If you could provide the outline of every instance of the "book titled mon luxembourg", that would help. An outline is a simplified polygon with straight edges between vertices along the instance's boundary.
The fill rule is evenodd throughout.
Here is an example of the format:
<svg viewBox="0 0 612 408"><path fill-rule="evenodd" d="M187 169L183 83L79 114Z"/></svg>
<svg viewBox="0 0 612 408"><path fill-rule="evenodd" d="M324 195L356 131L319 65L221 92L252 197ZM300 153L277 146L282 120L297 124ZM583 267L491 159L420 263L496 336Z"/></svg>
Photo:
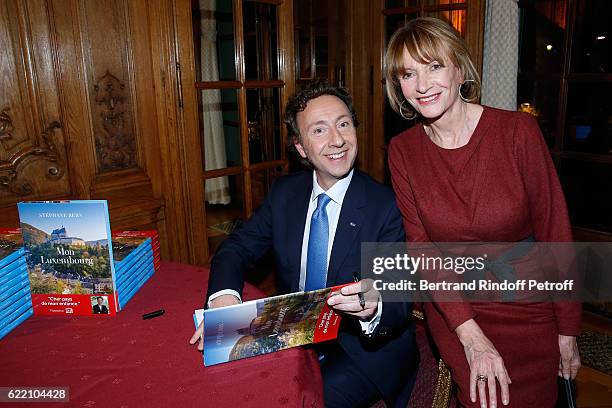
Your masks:
<svg viewBox="0 0 612 408"><path fill-rule="evenodd" d="M249 357L270 353L293 347L336 339L342 318L325 302L328 297L342 286L307 292L299 292L245 302L241 304L206 310L196 310L194 316L196 327L204 320L204 364L208 366Z"/></svg>
<svg viewBox="0 0 612 408"><path fill-rule="evenodd" d="M109 316L115 315L117 311L116 289L109 218L107 202L103 200L81 200L83 201L23 202L18 204L19 214L32 294L32 302L35 315L76 315Z"/></svg>

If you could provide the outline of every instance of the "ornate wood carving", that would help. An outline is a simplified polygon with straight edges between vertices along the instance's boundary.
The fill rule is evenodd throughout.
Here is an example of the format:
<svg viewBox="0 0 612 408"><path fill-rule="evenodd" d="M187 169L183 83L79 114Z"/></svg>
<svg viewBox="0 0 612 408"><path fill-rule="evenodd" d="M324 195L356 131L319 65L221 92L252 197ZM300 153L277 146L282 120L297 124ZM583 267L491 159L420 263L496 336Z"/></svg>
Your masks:
<svg viewBox="0 0 612 408"><path fill-rule="evenodd" d="M62 162L61 156L52 138L53 130L62 127L59 122L55 121L50 123L42 133L39 144L30 146L16 153L7 161L0 160L0 185L4 188L18 195L27 195L33 192L31 185L25 181L18 183L19 165L31 156L42 158L50 162L46 170L45 175L47 179L59 179L63 175Z"/></svg>
<svg viewBox="0 0 612 408"><path fill-rule="evenodd" d="M94 86L95 96L95 101L102 109L100 113L104 134L95 134L96 153L98 160L98 171L104 172L137 167L135 139L126 123L124 116L128 114L125 109L125 85L107 70L105 75L100 78Z"/></svg>
<svg viewBox="0 0 612 408"><path fill-rule="evenodd" d="M5 140L13 138L11 132L15 130L12 120L9 114L10 108L6 107L0 113L0 140Z"/></svg>

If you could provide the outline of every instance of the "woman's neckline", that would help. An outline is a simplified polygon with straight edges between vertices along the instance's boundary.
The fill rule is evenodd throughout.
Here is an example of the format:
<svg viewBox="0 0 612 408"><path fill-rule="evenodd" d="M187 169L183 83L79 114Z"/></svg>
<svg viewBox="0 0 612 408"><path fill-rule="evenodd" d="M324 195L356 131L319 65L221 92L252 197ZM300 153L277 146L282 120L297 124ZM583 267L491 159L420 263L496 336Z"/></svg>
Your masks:
<svg viewBox="0 0 612 408"><path fill-rule="evenodd" d="M463 149L470 147L475 144L480 137L480 129L483 122L483 118L488 110L487 106L482 105L478 105L483 108L476 121L476 124L472 133L467 143L461 146L454 148L449 148L443 147L434 142L429 136L425 130L425 126L421 123L420 125L423 136L428 140L425 142L430 144L436 148L445 151L459 151Z"/></svg>

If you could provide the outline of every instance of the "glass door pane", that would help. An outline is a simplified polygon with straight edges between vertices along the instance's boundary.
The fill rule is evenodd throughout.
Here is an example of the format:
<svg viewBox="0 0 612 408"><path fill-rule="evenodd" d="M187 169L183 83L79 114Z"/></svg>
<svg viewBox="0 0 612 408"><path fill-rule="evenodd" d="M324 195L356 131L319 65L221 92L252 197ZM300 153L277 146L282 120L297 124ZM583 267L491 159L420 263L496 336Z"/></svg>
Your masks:
<svg viewBox="0 0 612 408"><path fill-rule="evenodd" d="M555 148L555 134L557 134L558 104L560 81L556 80L537 80L519 79L517 93L518 105L518 109L534 115L537 119L546 141L549 148Z"/></svg>
<svg viewBox="0 0 612 408"><path fill-rule="evenodd" d="M539 2L520 9L520 18L521 30L519 52L520 58L519 67L520 73L546 72L557 73L562 72L566 25L565 20L566 6L565 1L558 1L554 8L551 3Z"/></svg>
<svg viewBox="0 0 612 408"><path fill-rule="evenodd" d="M448 22L450 24L460 33L462 37L465 37L466 32L467 18L467 10L450 10L448 11L426 12L425 16L438 18Z"/></svg>
<svg viewBox="0 0 612 408"><path fill-rule="evenodd" d="M385 26L386 38L385 47L389 42L392 36L398 29L402 27L410 20L418 17L418 13L411 13L407 14L394 14L386 16L385 21Z"/></svg>
<svg viewBox="0 0 612 408"><path fill-rule="evenodd" d="M294 0L294 37L295 47L296 69L297 80L301 80L314 77L313 69L311 44L313 44L311 37L311 0Z"/></svg>
<svg viewBox="0 0 612 408"><path fill-rule="evenodd" d="M571 72L610 73L612 69L612 35L610 17L612 14L612 3L608 0L578 0L576 7L576 17L573 36L572 47L572 55Z"/></svg>
<svg viewBox="0 0 612 408"><path fill-rule="evenodd" d="M247 89L247 115L248 131L249 153L250 163L253 164L268 161L281 159L285 146L281 138L281 129L282 121L280 116L281 108L280 96L278 88L266 88L262 89Z"/></svg>
<svg viewBox="0 0 612 408"><path fill-rule="evenodd" d="M237 90L233 89L207 89L201 91L199 100L200 124L203 151L202 156L206 171L241 165L240 119Z"/></svg>
<svg viewBox="0 0 612 408"><path fill-rule="evenodd" d="M278 79L278 63L277 58L278 46L277 23L277 5L265 4L248 1L243 1L244 46L245 54L245 76L247 80L263 80Z"/></svg>
<svg viewBox="0 0 612 408"><path fill-rule="evenodd" d="M232 176L223 176L205 180L206 211L207 229L207 235L209 239L209 253L212 255L220 243L233 231L242 224L244 215L244 196L243 179L242 175L236 175Z"/></svg>
<svg viewBox="0 0 612 408"><path fill-rule="evenodd" d="M434 6L451 5L466 4L468 0L421 0L421 1L424 5L425 6Z"/></svg>
<svg viewBox="0 0 612 408"><path fill-rule="evenodd" d="M563 146L565 151L577 151L608 155L612 154L612 104L610 97L612 90L612 82L570 82L568 89L565 133Z"/></svg>
<svg viewBox="0 0 612 408"><path fill-rule="evenodd" d="M561 162L560 176L567 202L572 225L600 231L612 232L612 190L609 185L612 178L612 167L608 164L566 159Z"/></svg>
<svg viewBox="0 0 612 408"><path fill-rule="evenodd" d="M415 7L419 6L419 0L386 0L385 3L385 8L390 9L390 8L411 7Z"/></svg>
<svg viewBox="0 0 612 408"><path fill-rule="evenodd" d="M234 19L232 1L220 0L200 0L192 2L192 18L194 37L196 72L196 78L197 82L227 80L236 80L236 71L234 33Z"/></svg>

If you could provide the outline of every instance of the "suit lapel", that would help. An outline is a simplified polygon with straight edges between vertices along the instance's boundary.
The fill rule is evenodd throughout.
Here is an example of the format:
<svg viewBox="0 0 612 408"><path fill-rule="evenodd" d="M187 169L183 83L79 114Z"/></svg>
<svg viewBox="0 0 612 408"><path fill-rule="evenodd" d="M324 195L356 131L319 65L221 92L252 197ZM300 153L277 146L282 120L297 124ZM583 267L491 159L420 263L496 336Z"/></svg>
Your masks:
<svg viewBox="0 0 612 408"><path fill-rule="evenodd" d="M341 267L352 246L354 245L365 217L365 211L362 209L367 206L367 201L363 177L356 169L346 194L344 198L335 235L328 269L327 280L327 287L338 284L338 275Z"/></svg>
<svg viewBox="0 0 612 408"><path fill-rule="evenodd" d="M287 218L287 238L288 242L287 247L287 254L289 265L291 288L291 292L295 292L299 290L301 252L309 201L312 191L312 172L307 172L303 181L297 182L288 197L286 214Z"/></svg>

